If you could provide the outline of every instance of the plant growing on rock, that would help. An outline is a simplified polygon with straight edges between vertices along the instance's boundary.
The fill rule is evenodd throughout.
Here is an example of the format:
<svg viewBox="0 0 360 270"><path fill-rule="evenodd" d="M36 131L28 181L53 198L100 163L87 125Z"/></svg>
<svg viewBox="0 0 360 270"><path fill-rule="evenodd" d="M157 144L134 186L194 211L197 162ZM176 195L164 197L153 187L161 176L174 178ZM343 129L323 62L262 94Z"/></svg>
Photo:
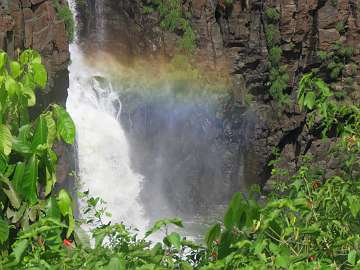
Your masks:
<svg viewBox="0 0 360 270"><path fill-rule="evenodd" d="M62 4L57 0L53 0L53 3L57 12L57 16L62 20L63 20L65 24L65 28L68 38L70 42L74 40L75 34L75 23L73 15L71 11L67 5L66 4ZM83 4L83 0L76 0L79 5Z"/></svg>
<svg viewBox="0 0 360 270"><path fill-rule="evenodd" d="M178 0L152 0L150 5L145 5L144 8L145 13L150 13L154 11L158 11L160 18L160 25L163 29L169 31L174 32L181 31L181 38L179 42L179 46L186 52L190 53L195 49L196 45L196 37L191 25L190 19L188 15L183 11L182 1Z"/></svg>
<svg viewBox="0 0 360 270"><path fill-rule="evenodd" d="M268 83L269 89L269 94L282 106L289 102L289 98L285 91L288 87L289 80L289 76L287 72L287 66L281 64L282 52L283 54L281 47L279 46L280 40L280 32L278 28L277 24L280 18L280 15L276 8L271 7L267 7L265 11L266 18L268 23L266 26L265 33L269 55L268 57L270 74Z"/></svg>

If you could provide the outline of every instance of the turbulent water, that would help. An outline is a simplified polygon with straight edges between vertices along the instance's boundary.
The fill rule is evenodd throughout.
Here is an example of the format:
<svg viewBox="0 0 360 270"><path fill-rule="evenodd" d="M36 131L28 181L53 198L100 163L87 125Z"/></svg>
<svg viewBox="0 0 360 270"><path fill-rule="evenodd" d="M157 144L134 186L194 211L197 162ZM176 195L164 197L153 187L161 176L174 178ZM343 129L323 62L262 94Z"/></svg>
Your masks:
<svg viewBox="0 0 360 270"><path fill-rule="evenodd" d="M70 48L72 62L69 69L70 73L70 86L68 90L67 108L75 123L77 131L77 151L78 173L82 190L89 190L91 195L102 198L107 204L107 209L112 215L112 222L125 222L129 225L135 226L141 230L147 226L148 222L144 217L144 211L139 201L139 197L143 177L133 172L130 165L129 152L129 146L123 129L119 121L121 110L121 103L111 84L107 82L102 71L90 64L80 46L75 42ZM70 1L70 6L75 15L75 1Z"/></svg>

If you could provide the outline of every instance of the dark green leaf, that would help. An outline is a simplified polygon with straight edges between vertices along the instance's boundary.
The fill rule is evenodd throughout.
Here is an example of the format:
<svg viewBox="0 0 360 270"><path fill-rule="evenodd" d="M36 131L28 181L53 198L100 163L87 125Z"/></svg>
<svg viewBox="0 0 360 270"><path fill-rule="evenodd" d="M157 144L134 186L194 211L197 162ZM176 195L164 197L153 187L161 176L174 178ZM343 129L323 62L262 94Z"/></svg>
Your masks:
<svg viewBox="0 0 360 270"><path fill-rule="evenodd" d="M219 239L221 232L221 228L220 224L215 224L209 229L205 237L205 240L208 248L210 249L213 245L215 240Z"/></svg>
<svg viewBox="0 0 360 270"><path fill-rule="evenodd" d="M25 172L23 180L23 184L21 186L22 191L21 194L26 200L32 204L36 203L38 199L37 191L38 169L38 161L35 155L32 155L26 166Z"/></svg>
<svg viewBox="0 0 360 270"><path fill-rule="evenodd" d="M9 227L7 222L1 218L0 219L0 243L4 243L8 239L9 235Z"/></svg>
<svg viewBox="0 0 360 270"><path fill-rule="evenodd" d="M32 139L32 141L31 145L34 151L35 150L36 150L38 146L45 145L47 145L48 140L48 136L47 121L46 121L44 116L42 114L38 119L34 135Z"/></svg>

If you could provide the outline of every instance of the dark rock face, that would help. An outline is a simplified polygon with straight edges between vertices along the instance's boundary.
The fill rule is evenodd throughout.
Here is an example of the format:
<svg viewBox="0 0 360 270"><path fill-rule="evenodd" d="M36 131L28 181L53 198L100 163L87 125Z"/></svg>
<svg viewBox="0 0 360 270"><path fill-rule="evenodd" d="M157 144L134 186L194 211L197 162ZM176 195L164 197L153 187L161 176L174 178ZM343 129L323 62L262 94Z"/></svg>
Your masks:
<svg viewBox="0 0 360 270"><path fill-rule="evenodd" d="M223 0L204 0L190 1L184 0L183 9L192 13L191 22L197 36L197 49L194 55L195 62L200 66L213 71L225 70L231 77L233 82L231 102L226 107L227 113L225 135L228 130L233 134L240 134L236 107L244 104L244 98L248 93L254 96L255 102L252 107L257 116L255 134L251 137L253 154L257 157L253 162L257 180L264 184L270 177L271 168L266 165L273 157L271 153L274 147L278 147L287 161L286 166L295 170L298 165L299 154L311 153L319 157L312 144L319 144L319 134L312 134L305 124L305 117L296 104L296 91L297 83L302 74L321 65L316 56L318 51L331 51L333 43L341 41L343 45L359 49L360 31L360 2L355 0L235 0L232 5L226 5ZM141 55L152 56L160 55L172 56L179 37L177 34L164 31L159 27L159 17L157 13L146 14L142 12L144 4L151 1L104 0L102 12L107 15L102 24L107 31L106 37L122 36L127 38L119 42L118 46L124 46L131 51L133 56ZM283 53L281 62L286 65L290 78L288 91L292 103L283 110L279 110L276 103L270 98L266 84L268 80L268 49L266 41L267 22L265 12L268 7L276 8L279 12L280 17L276 25L280 33L278 40ZM93 29L93 21L98 1L88 0L89 13L79 12L86 21L83 31ZM356 64L349 96L350 101L359 100L360 71ZM360 53L355 53L350 61L354 64L359 63ZM338 30L339 23L343 24L342 32ZM345 84L341 80L339 88Z"/></svg>

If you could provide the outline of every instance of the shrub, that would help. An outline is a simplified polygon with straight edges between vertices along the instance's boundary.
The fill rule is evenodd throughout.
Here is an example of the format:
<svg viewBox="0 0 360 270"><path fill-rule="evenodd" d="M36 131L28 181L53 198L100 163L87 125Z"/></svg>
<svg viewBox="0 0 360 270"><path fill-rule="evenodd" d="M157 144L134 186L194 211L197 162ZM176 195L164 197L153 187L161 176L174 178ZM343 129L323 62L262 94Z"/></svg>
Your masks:
<svg viewBox="0 0 360 270"><path fill-rule="evenodd" d="M265 13L266 17L269 22L274 23L278 22L280 18L280 14L278 10L276 8L268 7L270 8L266 8Z"/></svg>
<svg viewBox="0 0 360 270"><path fill-rule="evenodd" d="M65 25L66 32L69 40L71 43L74 39L75 35L75 23L72 12L71 11L67 5L63 5L59 3L59 0L53 0L53 3L57 12L57 16L64 21ZM79 2L80 4L82 0L78 0Z"/></svg>

